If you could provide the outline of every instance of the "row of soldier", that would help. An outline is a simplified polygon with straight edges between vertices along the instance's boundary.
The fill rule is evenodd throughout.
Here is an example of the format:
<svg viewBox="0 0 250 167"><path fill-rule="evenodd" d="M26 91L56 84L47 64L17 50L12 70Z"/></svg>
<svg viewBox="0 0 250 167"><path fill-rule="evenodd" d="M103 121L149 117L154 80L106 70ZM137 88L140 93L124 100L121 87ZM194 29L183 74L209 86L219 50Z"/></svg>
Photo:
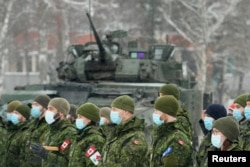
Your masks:
<svg viewBox="0 0 250 167"><path fill-rule="evenodd" d="M210 104L207 109L202 112L202 118L199 122L203 131L204 136L198 150L196 154L196 166L207 166L208 155L208 151L250 151L250 94L245 93L240 95L235 98L233 103L229 107L227 111L224 106L220 104Z"/></svg>
<svg viewBox="0 0 250 167"><path fill-rule="evenodd" d="M4 126L2 122L0 146L1 148L0 163L1 166L32 166L45 166L102 166L107 167L118 166L132 166L130 167L145 166L157 167L164 166L207 166L207 151L212 150L240 150L248 148L238 145L238 140L247 145L245 139L239 137L241 132L246 133L239 129L239 125L234 117L228 116L224 106L219 104L212 104L204 111L201 123L204 127L206 134L197 152L192 146L192 127L186 110L180 107L178 100L180 95L178 88L172 84L166 84L160 88L159 93L160 97L155 100L152 118L155 125L151 133L152 143L148 144L145 135L145 127L144 120L133 116L135 107L133 99L126 95L115 98L111 104L111 108L105 107L100 109L94 103L84 103L75 109L75 113L77 117L73 124L69 121L69 111L75 107L63 98L55 98L51 99L45 95L38 95L32 103L31 108L24 104L18 101L13 101L8 104L7 111L7 117L8 121ZM235 99L236 108L234 113L240 112L242 116L240 122L249 122L247 116L244 115L244 107L247 106L247 95L242 95Z"/></svg>

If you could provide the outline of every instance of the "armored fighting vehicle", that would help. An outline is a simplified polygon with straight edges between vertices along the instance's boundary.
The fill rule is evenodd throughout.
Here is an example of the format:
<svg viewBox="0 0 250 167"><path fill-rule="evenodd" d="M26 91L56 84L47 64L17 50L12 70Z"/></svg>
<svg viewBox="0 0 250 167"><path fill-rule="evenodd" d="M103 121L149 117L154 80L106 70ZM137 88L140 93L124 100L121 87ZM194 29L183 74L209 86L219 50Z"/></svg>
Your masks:
<svg viewBox="0 0 250 167"><path fill-rule="evenodd" d="M79 44L69 46L67 60L60 62L57 69L58 77L62 82L54 84L39 84L20 87L12 93L3 94L1 98L1 103L4 104L9 101L17 99L22 100L30 100L34 99L35 95L44 93L52 97L63 97L69 100L71 103L79 105L85 102L92 102L96 104L100 107L105 106L109 106L114 98L121 95L128 95L135 99L136 105L135 115L145 120L147 128L152 125L152 115L154 102L158 95L158 91L161 86L167 83L173 83L179 86L180 91L181 105L189 111L192 124L195 132L196 140L201 132L198 123L203 103L203 95L200 90L195 90L196 81L194 76L189 75L187 68L183 64L176 61L174 57L175 46L170 44L155 44L145 49L130 47L127 53L122 53L121 45L113 40L112 33L108 33L106 41L101 40L88 13L87 15L95 37L95 42L89 42L83 45Z"/></svg>

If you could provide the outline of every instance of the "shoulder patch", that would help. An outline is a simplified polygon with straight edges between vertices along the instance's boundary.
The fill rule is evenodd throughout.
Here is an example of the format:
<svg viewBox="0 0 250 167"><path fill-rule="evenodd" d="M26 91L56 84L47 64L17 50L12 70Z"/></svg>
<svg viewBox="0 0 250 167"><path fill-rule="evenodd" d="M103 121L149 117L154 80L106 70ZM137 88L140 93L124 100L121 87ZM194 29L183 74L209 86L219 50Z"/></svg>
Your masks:
<svg viewBox="0 0 250 167"><path fill-rule="evenodd" d="M184 141L179 139L178 142L178 144L183 145L186 143Z"/></svg>
<svg viewBox="0 0 250 167"><path fill-rule="evenodd" d="M85 153L86 158L87 157L89 157L96 151L96 147L93 145L89 147Z"/></svg>
<svg viewBox="0 0 250 167"><path fill-rule="evenodd" d="M67 148L70 143L70 142L67 138L60 147L60 150L63 151Z"/></svg>
<svg viewBox="0 0 250 167"><path fill-rule="evenodd" d="M94 164L94 165L98 165L99 161L101 158L101 154L99 153L94 145L91 145L87 150L85 153L85 156L89 158Z"/></svg>
<svg viewBox="0 0 250 167"><path fill-rule="evenodd" d="M141 143L137 140L135 140L134 139L133 144L138 145Z"/></svg>
<svg viewBox="0 0 250 167"><path fill-rule="evenodd" d="M173 149L170 145L167 149L166 148L162 154L162 156L163 158L167 156L172 152Z"/></svg>

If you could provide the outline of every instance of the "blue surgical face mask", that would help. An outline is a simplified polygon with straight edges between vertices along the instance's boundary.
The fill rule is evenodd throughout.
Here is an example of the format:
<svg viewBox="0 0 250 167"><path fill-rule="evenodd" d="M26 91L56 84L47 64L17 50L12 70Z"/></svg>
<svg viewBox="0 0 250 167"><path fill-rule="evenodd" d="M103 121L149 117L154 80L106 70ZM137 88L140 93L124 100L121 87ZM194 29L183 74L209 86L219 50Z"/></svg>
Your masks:
<svg viewBox="0 0 250 167"><path fill-rule="evenodd" d="M18 115L14 113L13 113L11 117L11 122L15 125L19 123L20 122L18 118Z"/></svg>
<svg viewBox="0 0 250 167"><path fill-rule="evenodd" d="M55 122L54 114L55 115L52 111L47 110L45 114L45 119L48 124L53 124L51 123Z"/></svg>
<svg viewBox="0 0 250 167"><path fill-rule="evenodd" d="M110 118L113 123L118 125L119 124L121 123L122 119L121 117L120 119L119 112L111 111L110 114Z"/></svg>
<svg viewBox="0 0 250 167"><path fill-rule="evenodd" d="M101 117L99 123L100 126L103 126L105 123L105 118L103 117Z"/></svg>
<svg viewBox="0 0 250 167"><path fill-rule="evenodd" d="M7 121L11 121L12 117L12 113L8 113L6 114L7 118Z"/></svg>
<svg viewBox="0 0 250 167"><path fill-rule="evenodd" d="M204 124L206 129L210 131L211 130L212 130L213 123L214 119L211 117L207 117L207 115L204 119Z"/></svg>
<svg viewBox="0 0 250 167"><path fill-rule="evenodd" d="M211 142L213 146L217 148L221 148L222 144L223 144L221 140L221 136L220 135L216 135L212 134L211 138Z"/></svg>
<svg viewBox="0 0 250 167"><path fill-rule="evenodd" d="M158 114L153 113L153 122L157 125L159 126L163 124L165 122L162 120L160 120L160 115Z"/></svg>
<svg viewBox="0 0 250 167"><path fill-rule="evenodd" d="M39 107L35 106L32 106L31 112L31 116L34 118L38 118L42 113Z"/></svg>
<svg viewBox="0 0 250 167"><path fill-rule="evenodd" d="M75 125L76 123L76 128L80 130L85 128L86 126L83 120L81 119L76 119Z"/></svg>
<svg viewBox="0 0 250 167"><path fill-rule="evenodd" d="M243 119L243 117L240 110L238 109L234 109L233 111L233 115L236 119L238 122Z"/></svg>
<svg viewBox="0 0 250 167"><path fill-rule="evenodd" d="M250 121L250 107L245 107L244 112L244 114L247 120Z"/></svg>

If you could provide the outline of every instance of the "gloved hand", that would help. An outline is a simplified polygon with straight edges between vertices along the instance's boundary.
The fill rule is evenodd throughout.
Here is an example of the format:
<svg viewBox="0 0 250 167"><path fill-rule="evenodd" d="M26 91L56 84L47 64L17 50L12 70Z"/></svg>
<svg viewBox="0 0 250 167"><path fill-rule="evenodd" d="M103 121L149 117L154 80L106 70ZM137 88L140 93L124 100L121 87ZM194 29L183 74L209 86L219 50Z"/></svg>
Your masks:
<svg viewBox="0 0 250 167"><path fill-rule="evenodd" d="M32 152L38 155L43 159L46 160L48 155L48 151L44 149L42 145L38 143L33 143L32 142L31 147Z"/></svg>

